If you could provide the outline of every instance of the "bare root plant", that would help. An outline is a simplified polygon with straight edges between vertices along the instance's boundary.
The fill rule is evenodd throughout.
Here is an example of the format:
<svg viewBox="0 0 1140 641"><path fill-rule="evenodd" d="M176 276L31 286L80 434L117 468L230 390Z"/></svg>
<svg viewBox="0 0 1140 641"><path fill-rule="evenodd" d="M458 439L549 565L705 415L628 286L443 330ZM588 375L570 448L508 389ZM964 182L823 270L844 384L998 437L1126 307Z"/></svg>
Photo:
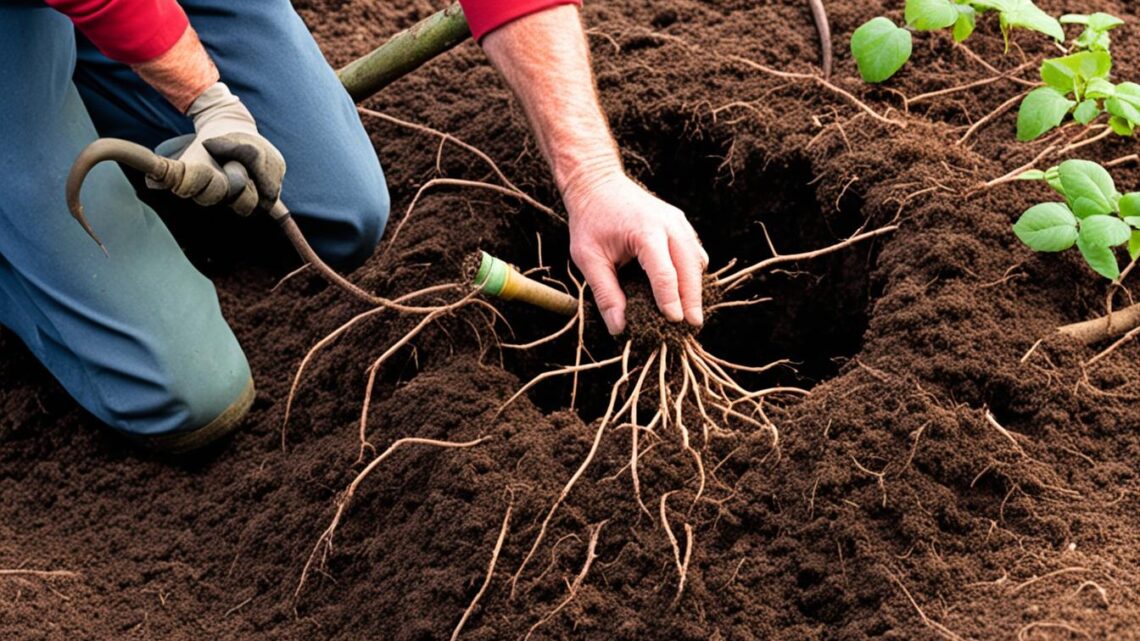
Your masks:
<svg viewBox="0 0 1140 641"><path fill-rule="evenodd" d="M554 377L577 375L586 371L620 365L620 376L611 387L605 413L597 423L588 452L550 505L528 550L510 579L510 599L516 596L521 578L541 547L559 509L593 462L606 432L629 428L631 436L628 469L630 474L632 493L644 513L660 523L672 550L678 578L674 604L680 600L685 586L694 542L693 523L682 522L683 543L670 522L667 500L677 489L661 494L656 516L645 505L638 469L651 447L666 439L671 439L696 470L691 506L703 500L709 478L704 459L711 438L745 430L766 433L770 439L772 455L779 457L780 432L769 416L767 404L774 397L807 395L809 391L791 386L750 390L736 380L736 372L761 373L788 363L784 360L762 365L740 364L709 353L691 333L654 336L639 364L631 364L636 344L640 350L646 341L635 337L626 339L620 355L588 363L577 363L538 374L501 405L499 414L537 384ZM733 263L707 277L707 286L723 294L737 289L754 276L779 265L817 258L888 233L897 228L894 224L862 232L822 249L792 254L780 254L768 239L772 256L751 266L733 270ZM765 299L720 302L708 309L754 304ZM564 334L573 326L573 321L553 336ZM577 354L582 352L581 333ZM532 631L547 620L543 618Z"/></svg>

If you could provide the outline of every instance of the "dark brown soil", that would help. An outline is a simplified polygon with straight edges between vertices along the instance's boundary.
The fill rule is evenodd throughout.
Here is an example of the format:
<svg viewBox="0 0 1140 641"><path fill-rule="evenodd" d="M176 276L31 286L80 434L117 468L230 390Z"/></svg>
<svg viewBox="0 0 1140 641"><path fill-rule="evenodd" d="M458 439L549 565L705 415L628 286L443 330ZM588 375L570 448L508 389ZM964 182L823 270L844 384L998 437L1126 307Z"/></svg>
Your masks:
<svg viewBox="0 0 1140 641"><path fill-rule="evenodd" d="M484 312L471 308L435 324L385 365L373 390L367 438L380 451L400 436L487 441L462 451L411 446L388 459L359 488L324 567L293 597L302 568L348 482L359 472L357 427L369 364L419 319L385 314L362 323L316 356L305 373L282 444L284 404L295 369L309 347L362 309L307 275L270 290L291 264L187 238L195 259L218 283L225 309L253 362L260 392L246 429L217 449L177 463L147 457L82 413L9 333L0 333L0 569L72 570L78 578L0 575L0 639L447 639L481 585L508 504L513 514L493 579L461 638L518 639L559 604L585 561L589 533L601 524L594 562L575 600L535 631L535 639L1140 639L1140 346L1133 344L1083 370L1095 350L1052 336L1053 327L1102 313L1106 286L1073 256L1034 255L1017 242L1008 226L1028 205L1051 196L1043 185L1017 184L975 193L977 185L1026 162L1043 147L1013 140L1014 113L1005 113L965 146L954 143L967 127L1020 89L1006 80L902 109L902 98L984 78L990 73L942 36L918 35L913 62L885 88L862 85L846 48L852 29L885 8L900 18L901 1L828 1L837 48L834 82L907 126L882 124L815 84L776 78L723 57L736 54L780 69L808 70L817 58L816 33L804 1L589 2L586 11L602 96L632 174L690 214L718 268L733 256L749 263L767 255L761 221L782 253L821 247L860 228L901 218L900 230L878 241L757 279L733 295L774 297L771 303L716 314L699 335L709 352L751 365L788 357L797 366L739 380L749 388L778 383L812 387L811 396L769 410L782 435L778 454L766 432L742 427L703 450L718 480L694 507L695 464L668 438L642 458L639 479L652 519L634 501L628 469L629 430L608 430L592 465L566 500L510 600L509 585L553 499L586 455L619 370L584 373L575 410L569 412L570 380L548 381L498 415L499 405L533 375L574 360L574 336L525 353L498 349ZM394 246L386 245L352 279L387 297L460 278L463 259L481 247L521 266L542 261L565 280L566 234L540 213L489 193L445 190L426 197ZM470 42L370 101L369 106L449 132L487 151L517 184L545 203L557 197L517 105ZM307 0L298 6L334 64L341 64L436 8L424 1ZM438 138L365 119L390 178L397 219L418 186L434 175ZM1042 1L1051 12L1105 10L1128 18L1113 40L1118 77L1140 68L1139 19L1133 3L1098 0L1076 3ZM986 19L968 46L1003 70L1050 51L1043 39L1021 32L1006 56L994 20ZM662 494L673 491L667 509L675 533L691 523L695 540L684 595L677 604L674 553L655 515ZM502 303L510 327L495 325L503 342L526 342L558 329L561 318ZM494 179L477 158L449 145L441 165L448 176ZM590 357L601 360L620 348L594 319L585 328ZM1135 151L1135 141L1110 139L1080 151L1102 161ZM1140 170L1130 164L1113 170L1119 186L1135 188Z"/></svg>

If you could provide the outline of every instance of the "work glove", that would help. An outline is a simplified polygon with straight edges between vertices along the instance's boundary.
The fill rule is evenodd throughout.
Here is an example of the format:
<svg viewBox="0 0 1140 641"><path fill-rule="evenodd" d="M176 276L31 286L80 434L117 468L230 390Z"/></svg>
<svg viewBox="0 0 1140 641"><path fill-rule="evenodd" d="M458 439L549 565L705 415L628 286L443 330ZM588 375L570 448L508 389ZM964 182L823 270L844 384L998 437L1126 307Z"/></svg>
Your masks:
<svg viewBox="0 0 1140 641"><path fill-rule="evenodd" d="M159 146L158 153L181 161L185 169L180 176L172 176L169 183L160 183L147 178L148 187L169 190L177 196L190 199L204 206L224 204L243 216L259 211L269 211L278 200L286 167L282 155L270 142L259 134L253 116L223 82L217 82L201 94L191 105L187 113L194 123L195 133L187 146L179 137ZM249 178L243 189L234 196L230 196L229 182L221 166L232 159L244 166ZM170 147L182 147L171 154Z"/></svg>

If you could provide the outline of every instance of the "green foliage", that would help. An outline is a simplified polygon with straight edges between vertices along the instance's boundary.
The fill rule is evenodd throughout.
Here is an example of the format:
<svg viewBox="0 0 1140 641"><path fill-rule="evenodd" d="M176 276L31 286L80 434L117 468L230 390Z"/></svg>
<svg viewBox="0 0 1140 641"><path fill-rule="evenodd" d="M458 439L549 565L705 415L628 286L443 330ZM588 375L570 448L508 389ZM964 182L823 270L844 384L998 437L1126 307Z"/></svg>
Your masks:
<svg viewBox="0 0 1140 641"><path fill-rule="evenodd" d="M884 81L894 74L906 61L911 55L912 47L911 34L885 18L879 17L871 20L858 28L852 35L851 47L861 75L866 81L875 83Z"/></svg>
<svg viewBox="0 0 1140 641"><path fill-rule="evenodd" d="M1029 93L1023 101L1017 120L1017 135L1019 140L1031 140L1052 129L1059 125L1067 114L1077 105L1076 101L1070 100L1064 94L1052 87L1047 86L1037 88Z"/></svg>
<svg viewBox="0 0 1140 641"><path fill-rule="evenodd" d="M1078 37L1075 42L1076 46L1082 49L1094 51L1108 51L1110 47L1110 39L1108 31L1124 24L1124 21L1107 13L1098 12L1090 15L1074 14L1066 14L1059 19L1062 24L1075 24L1084 25L1085 29Z"/></svg>
<svg viewBox="0 0 1140 641"><path fill-rule="evenodd" d="M1116 279L1120 272L1114 248L1127 245L1130 258L1140 256L1140 191L1122 195L1117 191L1111 175L1097 163L1081 160L1069 160L1045 171L1031 170L1017 177L1023 180L1044 180L1065 198L1065 202L1043 202L1026 210L1013 226L1014 233L1023 243L1038 252L1061 252L1075 246L1092 270L1108 279Z"/></svg>
<svg viewBox="0 0 1140 641"><path fill-rule="evenodd" d="M1121 19L1100 12L1089 15L1071 14L1061 17L1061 23L1085 25L1085 29L1074 42L1075 53L1045 60L1039 70L1046 87L1032 92L1022 101L1018 115L1018 139L1024 141L1032 140L1060 125L1070 112L1075 121L1087 125L1103 114L1109 115L1109 125L1117 135L1131 136L1140 122L1140 86L1129 82L1114 84L1109 80L1112 67L1109 31L1123 23ZM1064 104L1069 104L1069 109L1059 114Z"/></svg>
<svg viewBox="0 0 1140 641"><path fill-rule="evenodd" d="M906 0L904 15L906 27L899 27L885 17L875 17L857 29L852 36L851 49L864 81L875 83L883 82L892 76L910 57L912 45L910 31L930 31L951 28L955 41L960 42L968 38L975 30L977 15L991 11L998 13L1000 27L1008 49L1010 31L1014 28L1023 28L1043 33L1059 41L1064 40L1064 33L1060 22L1040 9L1030 0ZM1082 24L1091 25L1093 16L1073 16L1086 20ZM1098 17L1096 25L1103 22Z"/></svg>

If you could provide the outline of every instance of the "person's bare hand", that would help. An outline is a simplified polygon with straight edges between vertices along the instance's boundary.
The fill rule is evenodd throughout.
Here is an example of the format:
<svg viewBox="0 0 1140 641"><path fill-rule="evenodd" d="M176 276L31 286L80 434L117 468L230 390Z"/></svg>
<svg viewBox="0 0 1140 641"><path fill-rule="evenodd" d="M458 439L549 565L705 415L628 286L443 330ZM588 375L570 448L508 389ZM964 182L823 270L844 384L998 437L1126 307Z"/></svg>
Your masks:
<svg viewBox="0 0 1140 641"><path fill-rule="evenodd" d="M617 269L635 257L647 274L659 309L668 320L675 322L685 321L697 327L704 322L701 297L703 273L708 264L708 255L701 246L696 233L681 210L657 198L621 172L612 172L606 176L565 191L564 199L569 215L571 257L585 276L609 332L615 335L624 331L626 298L617 278Z"/></svg>

